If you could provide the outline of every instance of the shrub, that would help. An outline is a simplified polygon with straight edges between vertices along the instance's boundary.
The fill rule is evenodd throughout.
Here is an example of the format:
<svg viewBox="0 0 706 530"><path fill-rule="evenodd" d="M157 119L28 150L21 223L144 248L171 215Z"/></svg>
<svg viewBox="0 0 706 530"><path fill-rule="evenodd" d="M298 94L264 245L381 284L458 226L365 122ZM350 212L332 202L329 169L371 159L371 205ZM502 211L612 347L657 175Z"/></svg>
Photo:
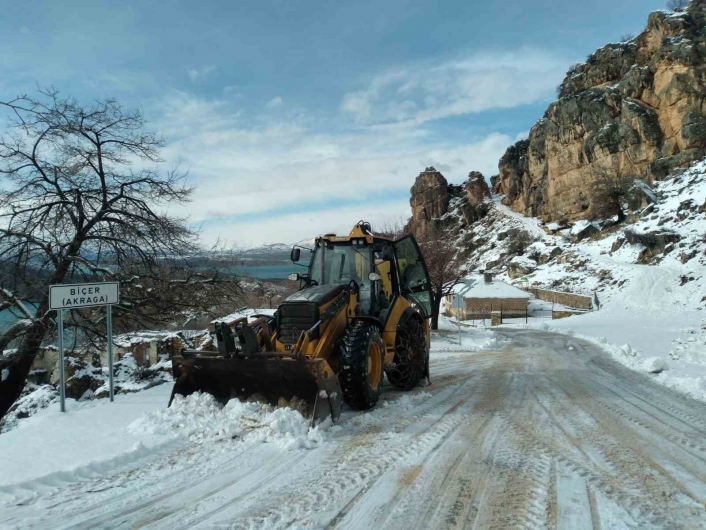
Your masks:
<svg viewBox="0 0 706 530"><path fill-rule="evenodd" d="M530 235L527 231L516 229L512 229L508 231L508 253L515 255L523 255L527 248L532 242Z"/></svg>

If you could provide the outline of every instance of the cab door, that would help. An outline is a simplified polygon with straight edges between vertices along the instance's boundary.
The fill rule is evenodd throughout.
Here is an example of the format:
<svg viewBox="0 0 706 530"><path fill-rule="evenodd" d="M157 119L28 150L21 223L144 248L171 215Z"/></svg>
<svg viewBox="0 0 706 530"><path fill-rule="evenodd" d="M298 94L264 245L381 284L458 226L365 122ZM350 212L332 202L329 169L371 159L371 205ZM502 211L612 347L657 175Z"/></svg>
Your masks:
<svg viewBox="0 0 706 530"><path fill-rule="evenodd" d="M393 246L397 265L400 290L401 294L416 303L425 318L431 318L431 281L419 247L413 236L409 235L394 242Z"/></svg>

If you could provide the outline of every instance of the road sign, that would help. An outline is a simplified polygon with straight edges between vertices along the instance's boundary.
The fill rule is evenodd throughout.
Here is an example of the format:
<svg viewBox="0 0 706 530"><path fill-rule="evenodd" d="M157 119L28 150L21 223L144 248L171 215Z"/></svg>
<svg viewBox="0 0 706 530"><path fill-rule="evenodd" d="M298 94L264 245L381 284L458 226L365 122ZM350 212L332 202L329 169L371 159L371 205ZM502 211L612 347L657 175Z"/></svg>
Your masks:
<svg viewBox="0 0 706 530"><path fill-rule="evenodd" d="M529 282L528 278L524 277L521 277L518 282L527 283Z"/></svg>
<svg viewBox="0 0 706 530"><path fill-rule="evenodd" d="M60 389L60 411L65 413L65 380L64 357L64 309L76 309L106 305L106 316L109 374L109 390L110 402L114 401L113 360L112 319L112 305L119 303L119 297L120 293L119 282L101 282L97 283L51 285L49 291L50 309L57 310L58 323L59 361Z"/></svg>
<svg viewBox="0 0 706 530"><path fill-rule="evenodd" d="M57 285L50 286L50 309L54 310L90 307L104 305L111 305L119 303L119 282L102 282L96 283Z"/></svg>

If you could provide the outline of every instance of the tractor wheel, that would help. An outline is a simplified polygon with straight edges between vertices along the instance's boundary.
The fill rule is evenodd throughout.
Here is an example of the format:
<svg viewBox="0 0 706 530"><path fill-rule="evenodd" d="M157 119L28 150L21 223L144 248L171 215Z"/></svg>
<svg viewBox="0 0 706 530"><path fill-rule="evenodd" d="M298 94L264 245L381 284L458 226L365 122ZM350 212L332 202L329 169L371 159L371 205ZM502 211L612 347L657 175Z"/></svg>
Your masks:
<svg viewBox="0 0 706 530"><path fill-rule="evenodd" d="M389 381L396 387L403 390L407 390L416 387L424 377L427 370L428 356L424 326L420 318L410 318L402 329L398 331L396 342L393 364L386 372Z"/></svg>
<svg viewBox="0 0 706 530"><path fill-rule="evenodd" d="M356 321L346 331L340 349L340 360L339 380L343 394L344 401L352 408L356 410L366 410L371 408L378 402L383 375L382 367L384 355L384 345L377 326L362 321Z"/></svg>

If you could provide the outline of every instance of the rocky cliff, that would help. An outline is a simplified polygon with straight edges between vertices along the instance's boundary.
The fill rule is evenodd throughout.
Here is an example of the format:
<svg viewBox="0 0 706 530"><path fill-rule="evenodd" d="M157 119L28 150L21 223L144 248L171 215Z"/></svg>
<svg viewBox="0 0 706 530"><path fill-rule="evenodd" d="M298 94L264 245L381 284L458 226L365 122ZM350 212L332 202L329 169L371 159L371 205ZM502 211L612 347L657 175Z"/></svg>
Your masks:
<svg viewBox="0 0 706 530"><path fill-rule="evenodd" d="M613 186L617 190L635 179L650 181L657 180L706 156L706 0L693 0L684 12L658 11L650 15L645 31L629 41L605 46L589 56L586 62L572 67L559 89L559 99L550 105L545 114L532 128L528 138L509 148L499 163L499 181L496 190L506 195L503 202L517 212L551 221L567 221L605 216L605 189Z"/></svg>
<svg viewBox="0 0 706 530"><path fill-rule="evenodd" d="M404 229L419 238L424 237L431 229L452 227L457 229L470 224L484 217L487 212L486 200L490 198L490 190L484 176L478 172L470 172L468 178L462 185L455 185L449 184L445 177L433 167L428 167L416 177L415 182L410 191L411 195L410 203L412 211L412 216ZM458 212L457 216L446 215L453 211ZM460 218L461 225L455 221Z"/></svg>

